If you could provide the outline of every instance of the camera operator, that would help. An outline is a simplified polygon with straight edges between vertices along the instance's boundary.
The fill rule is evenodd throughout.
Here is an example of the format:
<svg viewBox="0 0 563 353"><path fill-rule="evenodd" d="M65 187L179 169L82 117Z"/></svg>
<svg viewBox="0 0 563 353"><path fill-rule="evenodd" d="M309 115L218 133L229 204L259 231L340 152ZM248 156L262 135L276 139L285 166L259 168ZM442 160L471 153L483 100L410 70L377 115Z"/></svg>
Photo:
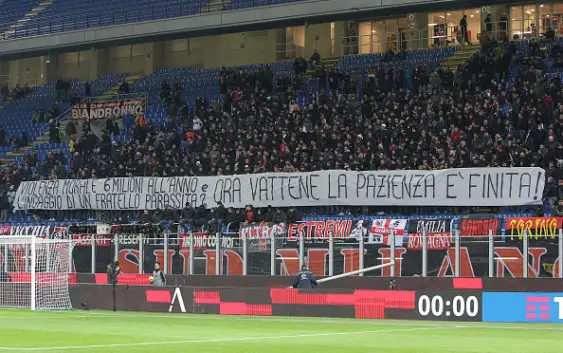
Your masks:
<svg viewBox="0 0 563 353"><path fill-rule="evenodd" d="M112 287L113 301L113 311L116 311L116 286L118 282L118 278L117 278L120 273L120 270L119 261L114 261L107 266L107 270L108 284L111 284L113 288Z"/></svg>
<svg viewBox="0 0 563 353"><path fill-rule="evenodd" d="M118 282L118 278L117 278L120 273L120 270L119 261L115 261L111 263L107 266L108 285L109 284L116 286Z"/></svg>

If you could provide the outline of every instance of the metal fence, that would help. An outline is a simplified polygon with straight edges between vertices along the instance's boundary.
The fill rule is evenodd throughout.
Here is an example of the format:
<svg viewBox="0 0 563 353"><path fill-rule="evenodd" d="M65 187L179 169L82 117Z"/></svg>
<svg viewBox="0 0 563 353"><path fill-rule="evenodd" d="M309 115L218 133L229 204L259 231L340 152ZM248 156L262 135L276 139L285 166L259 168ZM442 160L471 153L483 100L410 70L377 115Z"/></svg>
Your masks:
<svg viewBox="0 0 563 353"><path fill-rule="evenodd" d="M488 234L467 236L461 236L458 230L445 234L430 233L397 235L393 232L383 237L364 236L354 237L317 236L304 233L294 236L273 232L266 237L236 232L210 234L206 233L181 234L168 230L154 233L140 229L134 232L116 232L110 235L68 233L76 242L73 254L73 272L105 272L106 265L115 259L119 259L123 273L151 273L155 261L159 261L167 274L202 275L294 275L305 263L317 276L332 276L388 263L396 265L365 273L366 276L513 277L523 278L544 277L563 277L563 231L559 229L558 234L544 235L533 234L495 235L492 230Z"/></svg>

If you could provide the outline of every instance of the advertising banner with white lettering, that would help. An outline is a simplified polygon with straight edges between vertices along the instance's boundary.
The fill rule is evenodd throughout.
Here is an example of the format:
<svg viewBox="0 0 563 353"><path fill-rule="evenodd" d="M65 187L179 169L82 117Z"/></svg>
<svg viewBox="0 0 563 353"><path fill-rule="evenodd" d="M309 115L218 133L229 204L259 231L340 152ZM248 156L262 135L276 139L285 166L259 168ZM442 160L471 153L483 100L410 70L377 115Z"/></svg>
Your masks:
<svg viewBox="0 0 563 353"><path fill-rule="evenodd" d="M410 250L422 250L423 246L423 234L425 233L427 237L427 242L428 250L445 250L449 249L452 243L451 230L451 219L410 219L407 226L408 238L407 248Z"/></svg>
<svg viewBox="0 0 563 353"><path fill-rule="evenodd" d="M207 249L216 249L216 244L217 238L215 234L211 234L205 233L198 232L190 234L180 234L180 249L190 249L190 236L193 236L193 246L194 250ZM232 249L235 244L235 239L232 237L222 236L220 242L220 249Z"/></svg>
<svg viewBox="0 0 563 353"><path fill-rule="evenodd" d="M23 236L33 236L42 238L57 239L63 239L67 237L67 231L66 227L62 226L52 226L37 225L33 226L2 226L0 229L0 235Z"/></svg>
<svg viewBox="0 0 563 353"><path fill-rule="evenodd" d="M95 225L86 225L78 227L70 227L68 231L72 239L75 240L75 247L91 247L94 240L95 246L100 247L109 247L111 242L111 233L112 227L108 224L97 224Z"/></svg>
<svg viewBox="0 0 563 353"><path fill-rule="evenodd" d="M83 234L71 234L71 238L75 241L74 244L75 247L92 247L92 241L94 238L95 246L98 247L109 247L111 243L111 239L110 235L105 235L85 233Z"/></svg>
<svg viewBox="0 0 563 353"><path fill-rule="evenodd" d="M280 224L264 222L255 222L248 224L242 224L239 229L239 239L245 238L247 239L247 243L250 249L256 248L262 250L268 250L273 238L274 239L281 244L284 241L287 234L287 228L285 224Z"/></svg>
<svg viewBox="0 0 563 353"><path fill-rule="evenodd" d="M240 225L239 234L240 239L245 238L249 240L260 239L269 239L273 238L282 237L286 234L286 226L283 224L279 224L264 222L253 222L255 223L244 224Z"/></svg>
<svg viewBox="0 0 563 353"><path fill-rule="evenodd" d="M371 205L434 206L501 206L541 204L546 172L540 168L469 168L432 171L385 171L359 172L335 170L303 173L272 173L224 176L194 177L142 177L95 179L66 179L22 182L18 189L14 202L15 209L71 210L76 209L108 210L181 209L188 203L194 206L204 204L209 208L215 207L220 200L227 207L244 208L247 204L255 207L324 206L334 205L365 206Z"/></svg>
<svg viewBox="0 0 563 353"><path fill-rule="evenodd" d="M143 98L129 98L125 99L121 99L105 101L99 101L93 102L83 101L77 104L72 107L72 119L79 120L114 119L123 117L129 115L135 116L144 114L146 107L146 100Z"/></svg>

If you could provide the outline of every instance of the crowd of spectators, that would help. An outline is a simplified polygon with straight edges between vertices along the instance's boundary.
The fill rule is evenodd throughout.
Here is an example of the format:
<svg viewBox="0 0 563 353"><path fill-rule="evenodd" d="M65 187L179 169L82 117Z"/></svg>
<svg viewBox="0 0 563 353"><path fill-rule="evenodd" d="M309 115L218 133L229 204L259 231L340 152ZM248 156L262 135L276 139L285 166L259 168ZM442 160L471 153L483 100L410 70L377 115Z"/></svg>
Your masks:
<svg viewBox="0 0 563 353"><path fill-rule="evenodd" d="M24 97L30 93L31 89L27 83L22 87L18 84L10 91L7 84L3 84L0 88L0 107L7 101L15 101L20 99Z"/></svg>
<svg viewBox="0 0 563 353"><path fill-rule="evenodd" d="M188 227L194 230L206 230L214 232L223 229L223 225L229 225L233 230L238 229L238 225L259 222L288 223L295 223L302 220L300 212L294 207L290 207L286 209L269 206L265 208L256 209L250 205L243 209L226 208L220 201L218 205L215 209L207 209L204 204L197 207L188 204L181 210L176 210L170 209L151 211L145 210L141 215L139 219L139 224L149 224L156 225L171 220L176 221L183 227Z"/></svg>
<svg viewBox="0 0 563 353"><path fill-rule="evenodd" d="M120 131L115 122L109 122L102 137L95 136L87 122L75 128L83 131L80 138L72 143L72 158L68 162L62 153L49 153L45 161L40 162L34 153L26 155L24 165L7 167L2 177L2 195L16 187L20 181L53 178L93 178L139 176L222 175L247 173L308 171L332 169L359 170L392 170L403 169L430 170L443 168L540 166L547 170L546 200L556 207L558 196L557 181L563 178L563 149L561 143L563 116L563 88L558 74L548 80L543 67L544 59L551 58L560 63L563 50L555 43L534 41L528 50L519 53L516 44L490 42L454 72L441 68L431 74L423 67L417 67L410 73L377 67L371 68L363 81L361 72L343 72L322 66L320 57L313 57L311 80L319 80L319 93L307 93L303 88L309 78L301 58L294 64L294 75L278 76L268 66L254 73L223 68L217 80L223 97L221 102L198 98L190 111L183 100L181 84L162 83L160 98L168 111L168 125L157 127L144 117L126 118L120 132L129 129L133 137L123 144L112 138ZM164 210L140 215L142 220L156 222L170 218L181 219L196 226L217 225L224 222L268 220L274 217L300 217L296 211L253 210L251 206L244 210L207 210L188 207L181 211ZM412 86L407 88L399 78L407 74L412 75ZM397 59L404 60L403 53L397 53ZM381 207L362 211L381 211Z"/></svg>
<svg viewBox="0 0 563 353"><path fill-rule="evenodd" d="M27 95L31 92L31 89L27 83L26 82L22 88L18 83L10 92L7 85L4 85L0 90L0 98L6 99L17 100L21 99Z"/></svg>

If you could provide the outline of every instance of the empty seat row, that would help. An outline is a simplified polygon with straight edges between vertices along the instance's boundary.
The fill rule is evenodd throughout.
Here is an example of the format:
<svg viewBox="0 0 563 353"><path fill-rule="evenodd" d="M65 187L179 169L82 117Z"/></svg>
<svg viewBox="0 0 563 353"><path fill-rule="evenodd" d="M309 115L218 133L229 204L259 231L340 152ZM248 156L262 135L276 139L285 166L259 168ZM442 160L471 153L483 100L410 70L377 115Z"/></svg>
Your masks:
<svg viewBox="0 0 563 353"><path fill-rule="evenodd" d="M148 0L136 1L132 0L118 1L102 0L98 1L76 0L55 1L32 17L26 17L24 21L16 22L21 19L41 2L38 0L8 0L4 2L11 11L4 11L5 7L0 12L0 31L6 39L10 39L91 28L108 26L193 15L211 12L244 9L254 7L277 5L304 0L232 0L221 2L202 0Z"/></svg>

